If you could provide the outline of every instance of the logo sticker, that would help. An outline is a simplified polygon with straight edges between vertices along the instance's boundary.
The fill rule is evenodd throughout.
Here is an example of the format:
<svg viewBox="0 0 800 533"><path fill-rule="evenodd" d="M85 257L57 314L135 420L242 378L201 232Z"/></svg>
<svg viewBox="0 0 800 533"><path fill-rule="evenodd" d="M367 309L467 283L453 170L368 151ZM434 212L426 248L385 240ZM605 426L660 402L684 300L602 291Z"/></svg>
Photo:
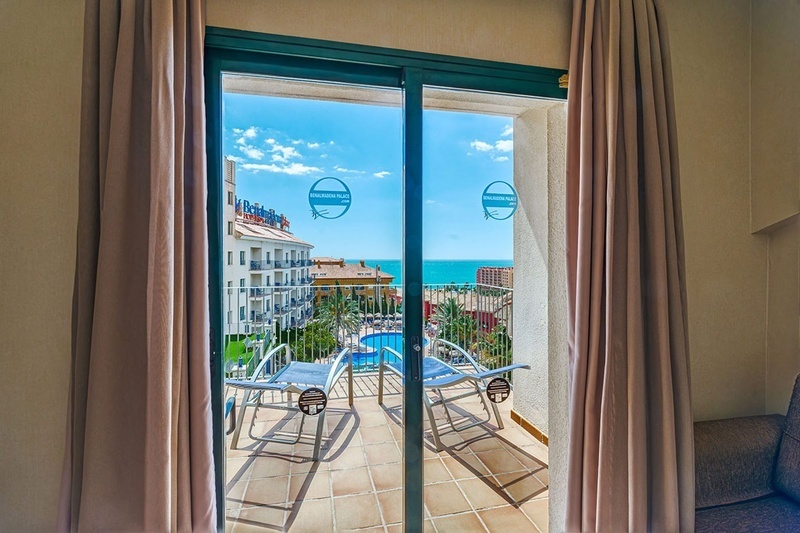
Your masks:
<svg viewBox="0 0 800 533"><path fill-rule="evenodd" d="M308 197L313 219L321 218L330 219L336 219L341 217L349 210L351 203L351 192L345 183L337 178L329 177L324 177L314 183L310 189Z"/></svg>
<svg viewBox="0 0 800 533"><path fill-rule="evenodd" d="M482 203L485 219L505 220L511 217L515 212L517 207L518 199L516 191L509 183L502 181L496 181L489 184L484 190L482 194Z"/></svg>
<svg viewBox="0 0 800 533"><path fill-rule="evenodd" d="M297 402L299 408L304 414L313 416L321 413L325 408L327 404L327 398L325 392L318 388L308 388L299 395Z"/></svg>
<svg viewBox="0 0 800 533"><path fill-rule="evenodd" d="M505 378L495 378L488 383L486 391L487 395L492 402L496 403L500 403L506 400L510 394L510 384Z"/></svg>

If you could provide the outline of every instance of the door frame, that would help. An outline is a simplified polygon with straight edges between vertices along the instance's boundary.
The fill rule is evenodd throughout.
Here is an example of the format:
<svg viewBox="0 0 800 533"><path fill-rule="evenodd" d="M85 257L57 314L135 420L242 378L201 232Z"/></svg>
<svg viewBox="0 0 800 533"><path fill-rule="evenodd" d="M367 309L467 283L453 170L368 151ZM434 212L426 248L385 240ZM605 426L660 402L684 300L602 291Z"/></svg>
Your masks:
<svg viewBox="0 0 800 533"><path fill-rule="evenodd" d="M427 86L535 97L542 99L566 100L566 91L559 83L563 70L385 48L213 27L207 27L205 39L205 82L207 171L208 187L209 285L213 441L217 495L217 527L221 532L225 526L225 431L223 410L224 398L224 334L222 304L223 283L222 112L222 73L228 72L404 89L403 126L404 173L403 180L403 233L404 355L405 393L403 397L403 504L404 530L422 532L424 517L423 490L423 448L424 422L422 396L421 364L422 352L414 352L412 339L422 339L422 282L423 136L422 132L423 88Z"/></svg>

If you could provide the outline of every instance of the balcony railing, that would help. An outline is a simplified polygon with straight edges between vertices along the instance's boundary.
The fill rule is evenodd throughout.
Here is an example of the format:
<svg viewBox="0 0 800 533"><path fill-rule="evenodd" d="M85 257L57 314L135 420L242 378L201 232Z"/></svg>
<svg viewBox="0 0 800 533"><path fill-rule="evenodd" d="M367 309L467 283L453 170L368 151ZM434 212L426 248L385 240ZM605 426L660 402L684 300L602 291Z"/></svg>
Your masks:
<svg viewBox="0 0 800 533"><path fill-rule="evenodd" d="M358 286L323 286L319 303L315 303L315 288L301 290L285 304L281 301L271 302L268 297L274 293L276 299L291 286L291 279L270 286L246 287L243 294L234 289L224 289L223 298L228 340L257 335L271 340L277 330L277 323L289 328L281 342L287 341L303 354L303 360L325 360L343 347L350 346L363 363L357 363L359 371L374 370L376 346L370 334L388 334L398 351L402 351L401 339L403 328L402 289L396 286L381 286L378 292L358 292ZM488 367L495 367L512 362L513 356L510 335L513 311L513 293L511 289L483 285L468 284L464 285L424 285L422 313L426 340L425 355L432 355L433 341L438 338L450 341L462 347L481 364ZM346 307L357 316L349 320L348 326L330 332L334 345L319 345L320 333L306 337L303 329L315 324L315 312L326 305L326 299L340 298L351 301ZM442 344L436 356L460 365L455 353L448 353ZM239 320L239 316L246 316L248 320ZM295 318L294 326L289 318Z"/></svg>
<svg viewBox="0 0 800 533"><path fill-rule="evenodd" d="M267 270L271 268L271 260L250 260L250 266L249 271L256 271Z"/></svg>
<svg viewBox="0 0 800 533"><path fill-rule="evenodd" d="M284 266L285 262L276 260L275 262L274 260L274 268L278 269L285 268Z"/></svg>

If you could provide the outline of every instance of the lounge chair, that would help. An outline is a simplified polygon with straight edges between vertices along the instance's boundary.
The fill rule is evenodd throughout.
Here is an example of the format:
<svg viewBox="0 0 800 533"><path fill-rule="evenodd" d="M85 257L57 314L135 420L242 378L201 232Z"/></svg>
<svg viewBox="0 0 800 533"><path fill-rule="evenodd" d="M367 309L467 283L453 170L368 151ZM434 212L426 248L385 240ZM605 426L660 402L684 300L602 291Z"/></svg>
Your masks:
<svg viewBox="0 0 800 533"><path fill-rule="evenodd" d="M346 371L348 375L349 406L353 406L352 352L347 348L343 349L332 362L327 364L291 361L287 344L282 344L272 349L263 359L248 380L226 380L226 385L244 390L244 395L238 414L238 418L231 444L232 450L237 448L246 408L255 407L248 433L251 439L264 442L276 442L288 444L295 444L300 440L306 415L292 401L292 393L299 394L310 388L319 388L328 396L336 383ZM276 409L302 414L297 432L286 437L276 435L260 437L253 435L253 429L258 408ZM318 417L314 443L313 460L318 461L326 411L324 409ZM263 392L287 393L288 397L285 405L263 401ZM273 375L266 375L267 363L273 361L271 368L275 368L275 358L280 351L285 351L284 366Z"/></svg>
<svg viewBox="0 0 800 533"><path fill-rule="evenodd" d="M503 429L504 425L496 404L487 400L485 392L490 378L497 377L516 369L530 369L530 365L514 364L491 370L479 365L471 355L455 344L438 338L433 344L431 352L436 354L439 343L459 353L461 359L469 363L473 372L465 372L435 357L423 357L423 386L426 392L423 397L431 428L432 435L437 452L442 450L443 446L439 435L439 427L434 416L433 408L438 405L442 405L450 427L455 431L462 431L489 422L493 412L498 428ZM479 418L475 422L458 424L454 423L447 403L476 395L480 398L486 417ZM383 405L384 375L387 370L403 379L402 355L388 347L383 347L379 354L379 369L378 402ZM443 394L443 389L464 385L469 385L464 392L448 397ZM434 391L438 397L434 400L426 391ZM397 362L391 361L387 354L393 355Z"/></svg>

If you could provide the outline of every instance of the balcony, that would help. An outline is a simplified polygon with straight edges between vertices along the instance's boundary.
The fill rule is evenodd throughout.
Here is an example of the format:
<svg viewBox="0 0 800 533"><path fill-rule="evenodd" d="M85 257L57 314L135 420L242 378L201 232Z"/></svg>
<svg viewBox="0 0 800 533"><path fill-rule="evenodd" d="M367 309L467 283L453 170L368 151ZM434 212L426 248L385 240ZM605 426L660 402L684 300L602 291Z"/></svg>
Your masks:
<svg viewBox="0 0 800 533"><path fill-rule="evenodd" d="M269 260L250 260L250 266L249 271L262 271L270 269L272 262Z"/></svg>
<svg viewBox="0 0 800 533"><path fill-rule="evenodd" d="M295 445L265 443L251 440L244 429L237 450L230 450L230 436L226 447L227 475L226 516L228 527L280 531L342 531L361 530L402 531L402 385L394 377L382 407L376 399L377 375L357 375L354 385L356 396L352 409L348 405L343 379L332 392L327 408L325 434L319 463L309 460L313 432ZM510 419L513 398L498 405L505 427L501 430L491 423L458 433L451 431L441 433L445 448L438 453L433 449L427 424L424 452L426 531L547 531L548 477L548 449ZM286 421L286 413L274 410L259 410L254 432L258 436L292 425L295 421ZM465 400L458 404L459 413L481 414L480 402ZM250 408L245 415L245 428L249 427L252 412ZM435 415L444 420L443 411L437 410ZM241 402L242 392L237 392L237 405Z"/></svg>
<svg viewBox="0 0 800 533"><path fill-rule="evenodd" d="M259 299L263 298L266 294L266 290L261 288L257 288L255 289L249 289L249 297L252 299Z"/></svg>
<svg viewBox="0 0 800 533"><path fill-rule="evenodd" d="M290 266L293 267L297 267L301 266L301 261L293 260L290 261Z"/></svg>
<svg viewBox="0 0 800 533"><path fill-rule="evenodd" d="M279 269L286 268L285 264L287 264L283 261L279 261L278 260L274 261L274 267L275 269Z"/></svg>

